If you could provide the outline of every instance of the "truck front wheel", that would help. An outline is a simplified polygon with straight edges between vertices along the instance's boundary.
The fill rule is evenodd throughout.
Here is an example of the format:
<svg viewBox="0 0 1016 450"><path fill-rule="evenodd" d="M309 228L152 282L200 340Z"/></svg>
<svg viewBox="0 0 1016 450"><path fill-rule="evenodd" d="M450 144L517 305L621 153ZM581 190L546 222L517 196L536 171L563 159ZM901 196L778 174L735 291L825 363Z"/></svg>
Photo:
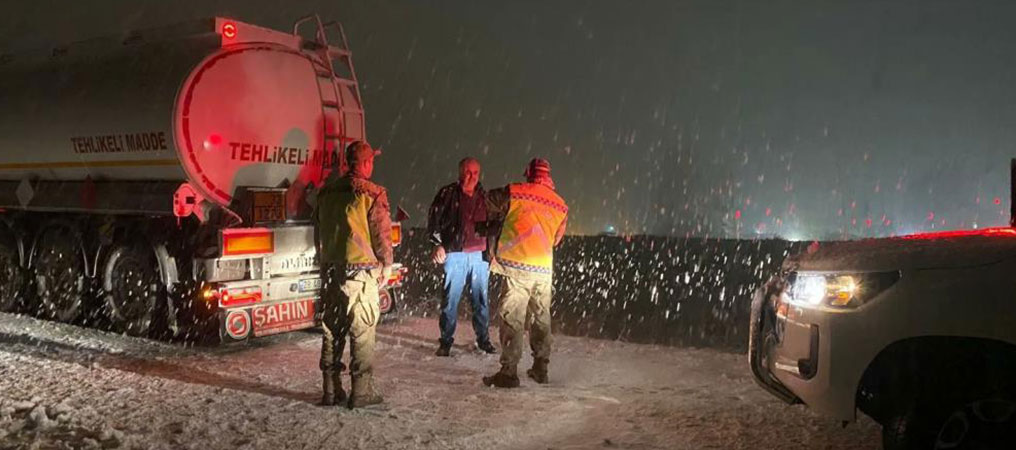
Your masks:
<svg viewBox="0 0 1016 450"><path fill-rule="evenodd" d="M967 402L951 407L941 404L919 406L915 403L889 418L883 425L883 447L888 450L921 449L1008 448L1006 443L1011 443L1013 430L1016 430L1016 403L1012 399L1000 398L989 398Z"/></svg>
<svg viewBox="0 0 1016 450"><path fill-rule="evenodd" d="M153 252L141 243L122 243L114 246L105 261L102 274L103 294L104 301L110 322L116 331L135 336L147 336L152 326L162 289L159 276L158 265Z"/></svg>

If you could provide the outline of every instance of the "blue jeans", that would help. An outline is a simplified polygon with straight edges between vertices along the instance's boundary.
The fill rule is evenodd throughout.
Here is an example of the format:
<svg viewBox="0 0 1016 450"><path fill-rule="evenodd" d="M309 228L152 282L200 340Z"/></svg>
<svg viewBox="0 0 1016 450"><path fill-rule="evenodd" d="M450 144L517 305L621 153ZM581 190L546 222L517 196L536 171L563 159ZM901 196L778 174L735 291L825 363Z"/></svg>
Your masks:
<svg viewBox="0 0 1016 450"><path fill-rule="evenodd" d="M452 252L447 254L444 266L445 275L444 288L445 297L442 305L439 323L441 332L440 343L445 346L451 346L454 341L454 336L457 323L459 301L463 294L464 288L468 282L470 287L473 313L472 318L473 327L477 343L488 342L489 310L488 292L489 264L482 259L482 252Z"/></svg>

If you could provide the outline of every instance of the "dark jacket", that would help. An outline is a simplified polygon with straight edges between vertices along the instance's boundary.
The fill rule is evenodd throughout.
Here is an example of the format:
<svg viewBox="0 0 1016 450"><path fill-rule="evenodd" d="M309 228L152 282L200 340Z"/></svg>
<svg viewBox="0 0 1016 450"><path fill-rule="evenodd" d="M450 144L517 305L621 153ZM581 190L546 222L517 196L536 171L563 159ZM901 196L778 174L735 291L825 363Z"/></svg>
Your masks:
<svg viewBox="0 0 1016 450"><path fill-rule="evenodd" d="M458 182L454 182L441 188L436 195L429 209L428 218L427 234L434 245L441 245L448 252L458 252L463 250L465 240L460 205L460 200L462 192ZM486 194L481 184L478 183L473 194L479 196L477 202L478 208L485 208L486 202ZM480 232L479 225L475 231Z"/></svg>

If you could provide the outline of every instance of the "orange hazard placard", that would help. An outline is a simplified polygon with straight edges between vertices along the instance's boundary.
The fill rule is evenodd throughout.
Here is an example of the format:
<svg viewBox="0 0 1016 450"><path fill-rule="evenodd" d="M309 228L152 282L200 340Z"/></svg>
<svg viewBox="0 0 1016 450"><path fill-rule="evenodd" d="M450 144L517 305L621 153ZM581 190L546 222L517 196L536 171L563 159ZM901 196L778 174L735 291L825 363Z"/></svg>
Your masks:
<svg viewBox="0 0 1016 450"><path fill-rule="evenodd" d="M285 196L284 192L253 192L253 220L256 223L271 222L280 222L286 220Z"/></svg>

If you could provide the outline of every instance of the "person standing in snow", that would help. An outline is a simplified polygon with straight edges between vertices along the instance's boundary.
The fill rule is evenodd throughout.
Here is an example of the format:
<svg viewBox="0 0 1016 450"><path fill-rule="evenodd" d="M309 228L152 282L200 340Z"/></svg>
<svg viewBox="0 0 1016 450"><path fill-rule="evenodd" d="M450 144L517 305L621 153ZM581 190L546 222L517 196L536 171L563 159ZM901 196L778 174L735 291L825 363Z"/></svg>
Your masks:
<svg viewBox="0 0 1016 450"><path fill-rule="evenodd" d="M437 356L449 356L454 339L458 314L458 307L465 285L469 284L472 302L472 322L477 348L492 355L496 350L489 340L489 313L488 290L489 264L482 256L487 247L486 238L478 233L476 224L486 222L485 191L479 182L481 167L476 158L468 157L459 161L459 176L458 181L442 187L434 198L428 213L428 235L435 246L432 256L433 263L444 265L444 294L439 321L440 335Z"/></svg>
<svg viewBox="0 0 1016 450"><path fill-rule="evenodd" d="M348 173L341 175L335 170L318 193L314 216L316 225L315 232L323 284L321 293L323 338L320 364L323 380L323 405L340 404L348 399L342 387L341 375L345 367L341 360L347 335L350 341L350 359L351 389L347 404L350 409L384 402L375 387L373 377L373 361L375 341L375 329L380 317L379 304L379 283L391 274L393 259L389 205L386 190L369 180L373 172L374 159L377 152L364 142L355 142L346 149Z"/></svg>
<svg viewBox="0 0 1016 450"><path fill-rule="evenodd" d="M500 339L502 350L500 370L494 375L483 377L484 385L505 388L518 388L517 366L522 354L522 338L528 314L532 320L529 337L534 363L526 374L539 384L548 383L548 368L551 349L551 311L553 272L553 248L562 240L566 227L568 208L565 202L556 192L550 173L550 163L543 158L534 158L529 162L524 173L527 182L512 184L487 193L488 226L486 230L490 239L491 271L503 278L496 289L495 298L500 303Z"/></svg>

